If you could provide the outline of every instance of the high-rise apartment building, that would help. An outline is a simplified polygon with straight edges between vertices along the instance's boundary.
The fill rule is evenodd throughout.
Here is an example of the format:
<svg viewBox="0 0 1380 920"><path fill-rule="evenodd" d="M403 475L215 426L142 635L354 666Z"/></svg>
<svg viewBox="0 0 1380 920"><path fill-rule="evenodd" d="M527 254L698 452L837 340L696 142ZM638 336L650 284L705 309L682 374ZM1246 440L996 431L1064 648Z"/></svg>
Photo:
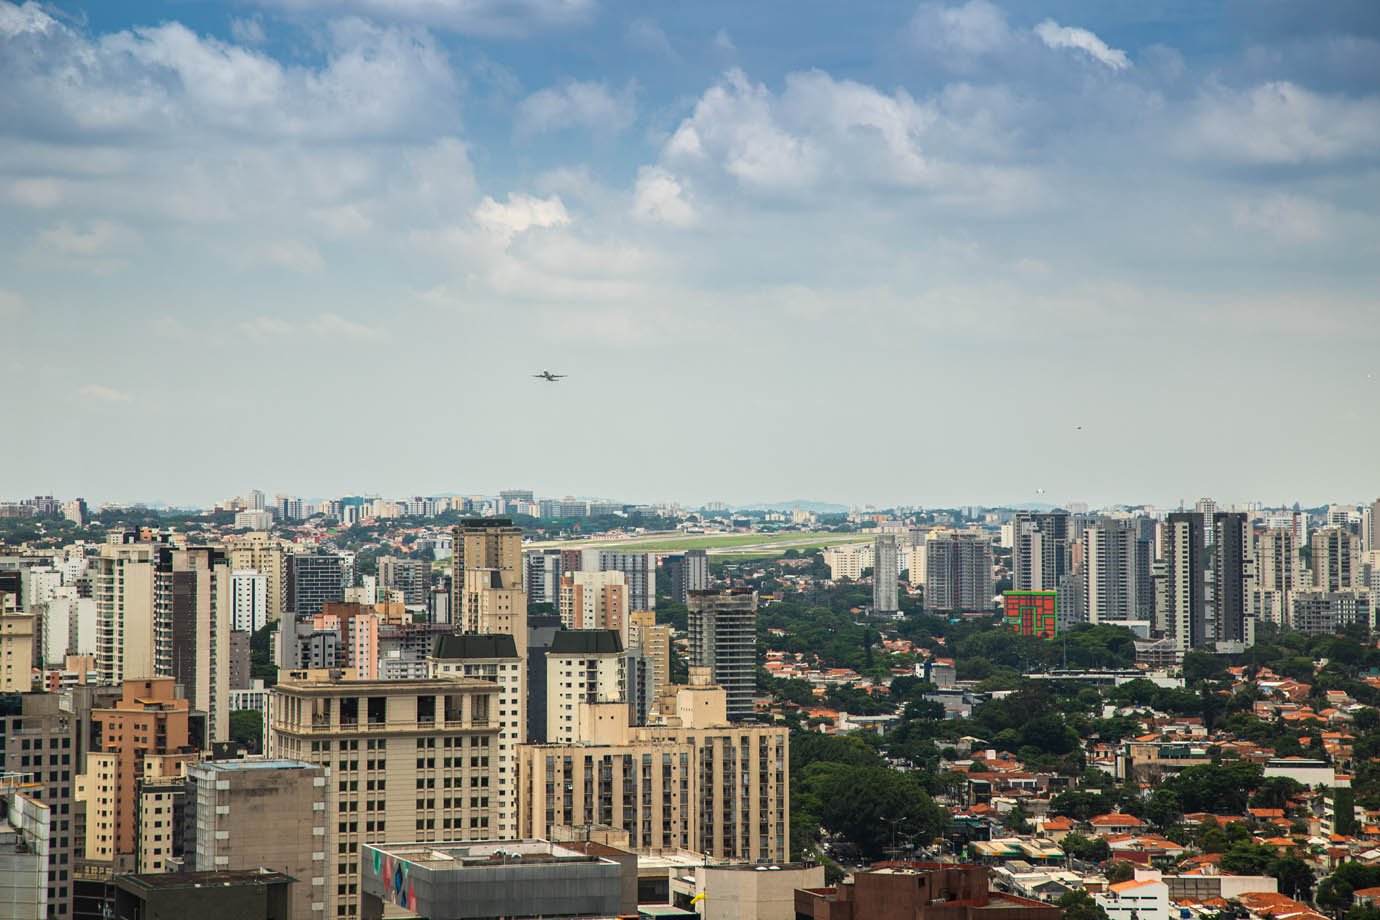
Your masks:
<svg viewBox="0 0 1380 920"><path fill-rule="evenodd" d="M691 549L683 553L664 557L663 568L669 580L671 599L677 603L688 604L689 593L693 591L707 590L709 586L709 564L706 549Z"/></svg>
<svg viewBox="0 0 1380 920"><path fill-rule="evenodd" d="M1378 499L1364 508L1365 514L1363 518L1363 540L1362 551L1380 550L1380 499Z"/></svg>
<svg viewBox="0 0 1380 920"><path fill-rule="evenodd" d="M253 570L236 570L231 573L232 608L231 623L232 629L243 632L254 632L264 627L268 622L268 577Z"/></svg>
<svg viewBox="0 0 1380 920"><path fill-rule="evenodd" d="M301 760L330 768L324 841L327 865L324 889L324 917L359 917L361 844L403 839L420 842L492 838L498 823L499 686L489 681L453 678L383 681L341 680L319 672L288 672L270 694L267 724L269 757Z"/></svg>
<svg viewBox="0 0 1380 920"><path fill-rule="evenodd" d="M492 682L499 688L497 722L499 727L496 776L498 803L496 811L496 824L492 830L498 839L509 839L514 835L516 814L517 747L526 741L526 681L524 677L524 664L511 635L444 635L435 641L432 653L427 659L428 677L455 677Z"/></svg>
<svg viewBox="0 0 1380 920"><path fill-rule="evenodd" d="M633 610L654 609L656 602L656 558L655 554L630 552L615 550L584 550L580 570L587 572L602 572L615 571L622 572L626 579L629 608Z"/></svg>
<svg viewBox="0 0 1380 920"><path fill-rule="evenodd" d="M692 849L720 859L778 863L789 856L789 733L785 727L734 724L729 721L725 691L710 684L707 670L693 668L690 685L678 689L672 714L661 724L630 728L618 707L583 706L584 740L574 744L533 744L520 747L519 834L523 837L555 837L558 829L600 825L623 829L634 849Z"/></svg>
<svg viewBox="0 0 1380 920"><path fill-rule="evenodd" d="M112 685L121 683L127 674L133 677L146 677L155 674L154 613L154 583L158 544L139 540L136 533L115 533L101 548L95 563L94 591L97 614L97 659L101 683Z"/></svg>
<svg viewBox="0 0 1380 920"><path fill-rule="evenodd" d="M751 717L754 711L753 700L756 690L756 617L758 600L756 592L750 589L734 588L715 591L709 590L690 593L689 599L688 628L690 666L708 668L712 682L726 692L728 720L736 721Z"/></svg>
<svg viewBox="0 0 1380 920"><path fill-rule="evenodd" d="M351 582L349 561L340 553L295 553L288 557L287 574L287 587L289 608L296 618L307 618L320 613L324 604L343 602L345 590Z"/></svg>
<svg viewBox="0 0 1380 920"><path fill-rule="evenodd" d="M529 603L546 603L555 607L559 602L560 581L563 573L562 564L563 555L561 550L551 549L549 550L529 550L524 553L524 589Z"/></svg>
<svg viewBox="0 0 1380 920"><path fill-rule="evenodd" d="M232 606L231 577L224 550L212 547L181 547L165 545L158 548L154 586L154 635L155 657L153 675L172 677L183 689L190 707L208 713L212 740L228 739L229 650Z"/></svg>
<svg viewBox="0 0 1380 920"><path fill-rule="evenodd" d="M251 571L261 574L265 579L265 614L267 623L277 623L282 619L284 610L292 610L288 605L288 558L287 543L264 532L250 532L227 541L226 547L232 572Z"/></svg>
<svg viewBox="0 0 1380 920"><path fill-rule="evenodd" d="M1017 590L1058 590L1060 579L1069 572L1070 515L1067 511L1057 510L1049 512L1018 512L1013 519L1013 551L1012 555L1013 587Z"/></svg>
<svg viewBox="0 0 1380 920"><path fill-rule="evenodd" d="M989 535L980 531L934 530L927 535L925 551L926 567L925 594L925 610L944 615L991 611L995 592L992 559L992 541Z"/></svg>
<svg viewBox="0 0 1380 920"><path fill-rule="evenodd" d="M1253 621L1247 615L1253 609L1251 602L1254 554L1251 545L1252 531L1244 512L1218 512L1213 515L1213 575L1212 612L1216 640L1223 642L1254 642Z"/></svg>
<svg viewBox="0 0 1380 920"><path fill-rule="evenodd" d="M403 596L403 604L410 606L425 606L431 589L431 563L425 560L411 559L389 556L383 556L378 559L378 577L380 588L391 591L400 591Z"/></svg>
<svg viewBox="0 0 1380 920"><path fill-rule="evenodd" d="M85 860L103 864L117 871L136 871L138 866L139 797L142 782L177 773L182 763L199 759L200 754L192 745L190 708L187 700L177 697L172 677L124 680L121 698L110 707L91 711L98 741L86 756L76 788L76 800L85 803Z"/></svg>
<svg viewBox="0 0 1380 920"><path fill-rule="evenodd" d="M1086 606L1086 622L1093 623L1118 622L1136 619L1140 608L1138 591L1140 586L1137 569L1137 532L1130 519L1101 518L1084 530L1084 598Z"/></svg>
<svg viewBox="0 0 1380 920"><path fill-rule="evenodd" d="M603 629L617 631L625 647L629 646L629 603L626 576L620 571L582 572L565 573L561 578L559 612L564 628L576 630Z"/></svg>
<svg viewBox="0 0 1380 920"><path fill-rule="evenodd" d="M651 668L654 696L670 684L672 628L669 624L657 624L655 611L633 611L630 616L630 627L627 648L639 650Z"/></svg>
<svg viewBox="0 0 1380 920"><path fill-rule="evenodd" d="M581 741L580 713L582 704L619 704L623 709L626 723L629 698L628 659L619 634L610 630L563 630L556 633L546 654L547 674L547 713L546 738L547 742L574 743Z"/></svg>
<svg viewBox="0 0 1380 920"><path fill-rule="evenodd" d="M1327 527L1315 531L1311 538L1313 589L1321 591L1338 591L1358 586L1360 582L1360 569L1361 559L1359 538L1347 529L1340 527Z"/></svg>
<svg viewBox="0 0 1380 920"><path fill-rule="evenodd" d="M1293 527L1285 528L1267 528L1258 535L1256 541L1255 566L1256 580L1254 614L1258 619L1283 627L1289 625L1291 607L1290 598L1297 585L1298 552Z"/></svg>
<svg viewBox="0 0 1380 920"><path fill-rule="evenodd" d="M900 575L899 560L899 551L896 534L886 533L877 535L874 547L873 596L873 610L879 613L894 613L899 610L898 588Z"/></svg>
<svg viewBox="0 0 1380 920"><path fill-rule="evenodd" d="M327 801L331 771L322 766L294 760L250 759L203 762L187 766L183 838L185 870L190 872L258 869L262 866L294 878L287 920L316 920L325 916L325 884L328 862L337 856L326 852Z"/></svg>
<svg viewBox="0 0 1380 920"><path fill-rule="evenodd" d="M1165 608L1161 618L1166 632L1174 639L1180 655L1204 644L1207 635L1206 618L1206 551L1203 515L1196 512L1171 512L1162 529L1161 557L1165 564Z"/></svg>
<svg viewBox="0 0 1380 920"><path fill-rule="evenodd" d="M28 692L32 688L35 659L35 617L32 613L11 611L5 612L0 611L0 693Z"/></svg>
<svg viewBox="0 0 1380 920"><path fill-rule="evenodd" d="M526 633L527 599L523 591L523 556L521 546L521 530L502 517L466 520L453 528L453 587L455 594L452 610L452 622L463 632L487 635L500 634L512 635L520 653L525 654L527 637Z"/></svg>

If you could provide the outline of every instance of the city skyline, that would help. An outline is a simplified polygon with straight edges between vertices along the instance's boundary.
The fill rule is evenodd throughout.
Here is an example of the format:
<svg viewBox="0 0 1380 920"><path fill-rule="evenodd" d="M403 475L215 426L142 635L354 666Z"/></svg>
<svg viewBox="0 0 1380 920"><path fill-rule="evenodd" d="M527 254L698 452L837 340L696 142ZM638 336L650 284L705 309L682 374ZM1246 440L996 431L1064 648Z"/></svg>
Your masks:
<svg viewBox="0 0 1380 920"><path fill-rule="evenodd" d="M1380 14L1372 3L993 2L648 6L590 0L0 3L0 320L14 348L0 373L23 444L0 460L5 490L207 504L206 482L278 482L293 492L341 493L362 478L384 493L558 479L595 494L714 496L736 503L803 495L835 499L841 472L868 469L850 500L881 505L911 493L931 504L1040 501L1045 493L1082 501L1281 500L1282 482L1314 501L1370 495L1380 318L1377 288ZM466 450L502 424L504 450ZM530 377L543 367L570 376L555 387ZM641 436L608 438L610 416Z"/></svg>

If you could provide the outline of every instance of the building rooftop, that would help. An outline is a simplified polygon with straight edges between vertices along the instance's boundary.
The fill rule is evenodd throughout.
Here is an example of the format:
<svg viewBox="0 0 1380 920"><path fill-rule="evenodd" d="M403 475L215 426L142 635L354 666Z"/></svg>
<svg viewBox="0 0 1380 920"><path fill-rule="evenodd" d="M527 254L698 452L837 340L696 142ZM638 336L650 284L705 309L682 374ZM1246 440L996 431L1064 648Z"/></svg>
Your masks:
<svg viewBox="0 0 1380 920"><path fill-rule="evenodd" d="M479 842L371 844L364 847L392 858L434 870L455 870L503 865L531 865L547 863L609 863L609 859L596 855L582 853L572 848L541 839Z"/></svg>
<svg viewBox="0 0 1380 920"><path fill-rule="evenodd" d="M560 655L565 654L620 653L624 651L619 633L614 630L561 630L554 635L548 654Z"/></svg>
<svg viewBox="0 0 1380 920"><path fill-rule="evenodd" d="M438 635L432 649L432 657L439 659L473 659L518 658L514 636L505 634L491 635L452 635Z"/></svg>
<svg viewBox="0 0 1380 920"><path fill-rule="evenodd" d="M234 772L262 770L307 769L320 769L315 765L300 761L285 759L265 759L246 758L246 759L218 761L203 761L192 766L193 769L221 772Z"/></svg>
<svg viewBox="0 0 1380 920"><path fill-rule="evenodd" d="M196 872L131 874L115 876L115 882L127 888L146 891L257 885L285 884L295 882L294 878L283 873L264 869Z"/></svg>

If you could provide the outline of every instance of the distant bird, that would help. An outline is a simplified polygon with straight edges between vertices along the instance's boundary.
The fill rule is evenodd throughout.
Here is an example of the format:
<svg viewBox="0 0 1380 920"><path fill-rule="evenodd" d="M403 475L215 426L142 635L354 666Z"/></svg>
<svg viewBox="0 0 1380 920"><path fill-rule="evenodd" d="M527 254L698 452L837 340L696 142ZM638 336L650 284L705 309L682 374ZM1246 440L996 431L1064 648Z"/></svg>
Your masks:
<svg viewBox="0 0 1380 920"><path fill-rule="evenodd" d="M1080 430L1079 431L1083 430L1083 426L1082 425L1078 425L1077 427L1076 425L1076 430Z"/></svg>
<svg viewBox="0 0 1380 920"><path fill-rule="evenodd" d="M553 383L569 375L559 374L554 374L544 369L541 373L533 375L533 377Z"/></svg>
<svg viewBox="0 0 1380 920"><path fill-rule="evenodd" d="M1036 493L1041 495L1045 494L1046 490L1042 488L1036 488Z"/></svg>

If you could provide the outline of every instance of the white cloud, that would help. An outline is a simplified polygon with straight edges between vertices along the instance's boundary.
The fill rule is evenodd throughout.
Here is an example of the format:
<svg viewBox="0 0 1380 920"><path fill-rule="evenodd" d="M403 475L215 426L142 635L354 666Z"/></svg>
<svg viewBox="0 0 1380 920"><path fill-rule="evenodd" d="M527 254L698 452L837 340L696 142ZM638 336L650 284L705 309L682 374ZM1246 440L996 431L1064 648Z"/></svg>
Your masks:
<svg viewBox="0 0 1380 920"><path fill-rule="evenodd" d="M292 324L274 317L259 317L240 323L240 328L250 337L258 339L266 339L287 336L294 334L295 328Z"/></svg>
<svg viewBox="0 0 1380 920"><path fill-rule="evenodd" d="M326 337L345 339L358 342L374 341L383 338L383 334L377 329L330 312L320 314L309 324L309 328L317 334Z"/></svg>
<svg viewBox="0 0 1380 920"><path fill-rule="evenodd" d="M597 0L258 0L260 4L295 11L308 11L334 15L353 13L380 21L406 22L470 34L490 36L511 36L525 34L535 29L566 27L587 21L597 9Z"/></svg>
<svg viewBox="0 0 1380 920"><path fill-rule="evenodd" d="M909 26L913 37L921 46L940 52L948 52L972 56L994 52L1006 46L1012 37L1003 12L987 0L970 0L962 5L950 7L935 3L922 4Z"/></svg>
<svg viewBox="0 0 1380 920"><path fill-rule="evenodd" d="M1233 220L1237 226L1261 231L1282 241L1293 243L1307 243L1316 242L1326 236L1331 217L1329 208L1321 203L1295 194L1278 193L1238 202L1232 208Z"/></svg>
<svg viewBox="0 0 1380 920"><path fill-rule="evenodd" d="M1203 94L1197 101L1176 144L1181 153L1250 164L1287 165L1334 163L1352 160L1375 161L1380 153L1380 96L1355 98L1317 93L1287 81L1277 81L1240 91L1220 89Z"/></svg>
<svg viewBox="0 0 1380 920"><path fill-rule="evenodd" d="M256 15L248 18L232 18L230 22L230 32L233 39L240 44L256 45L265 43L267 37L263 25L262 18Z"/></svg>
<svg viewBox="0 0 1380 920"><path fill-rule="evenodd" d="M78 394L90 400L98 403L109 404L129 402L132 398L129 394L114 388L98 384L87 384L78 389Z"/></svg>
<svg viewBox="0 0 1380 920"><path fill-rule="evenodd" d="M240 329L249 337L262 341L299 337L307 337L365 342L381 340L385 337L381 331L375 328L332 312L322 312L307 320L294 322L275 317L261 316L240 324Z"/></svg>
<svg viewBox="0 0 1380 920"><path fill-rule="evenodd" d="M696 213L683 184L667 170L654 166L644 166L640 170L634 187L632 213L639 220L664 223L679 227L689 226L696 221Z"/></svg>
<svg viewBox="0 0 1380 920"><path fill-rule="evenodd" d="M545 228L565 226L571 222L560 196L553 195L546 198L538 198L519 193L511 193L506 204L500 204L487 195L474 211L473 216L479 225L506 239L532 228Z"/></svg>
<svg viewBox="0 0 1380 920"><path fill-rule="evenodd" d="M725 29L721 28L715 35L713 41L713 46L717 51L725 53L735 53L737 48L729 32Z"/></svg>
<svg viewBox="0 0 1380 920"><path fill-rule="evenodd" d="M66 191L66 183L59 179L48 177L23 179L12 182L10 186L10 195L13 200L26 206L37 209L46 209L54 207L63 201Z"/></svg>
<svg viewBox="0 0 1380 920"><path fill-rule="evenodd" d="M1124 70L1131 66L1130 60L1124 51L1110 47L1091 31L1082 28L1062 26L1050 19L1046 19L1034 28L1035 33L1046 46L1052 49L1075 49L1083 52L1102 64L1116 71Z"/></svg>
<svg viewBox="0 0 1380 920"><path fill-rule="evenodd" d="M625 38L630 47L652 54L671 59L679 58L665 32L657 23L649 19L641 18L631 21L625 31Z"/></svg>
<svg viewBox="0 0 1380 920"><path fill-rule="evenodd" d="M572 127L582 127L604 134L617 134L634 124L636 108L636 85L630 82L618 93L611 92L606 83L569 81L558 86L540 90L530 95L519 104L515 118L517 131L521 134L538 134L557 131Z"/></svg>
<svg viewBox="0 0 1380 920"><path fill-rule="evenodd" d="M127 265L126 257L141 241L139 234L122 224L104 219L94 219L87 221L63 221L39 231L34 241L23 254L22 258L27 265L51 271L78 271L100 275L117 271Z"/></svg>
<svg viewBox="0 0 1380 920"><path fill-rule="evenodd" d="M304 274L313 274L321 271L325 265L318 250L311 242L289 239L268 243L256 254L259 261L291 271Z"/></svg>

